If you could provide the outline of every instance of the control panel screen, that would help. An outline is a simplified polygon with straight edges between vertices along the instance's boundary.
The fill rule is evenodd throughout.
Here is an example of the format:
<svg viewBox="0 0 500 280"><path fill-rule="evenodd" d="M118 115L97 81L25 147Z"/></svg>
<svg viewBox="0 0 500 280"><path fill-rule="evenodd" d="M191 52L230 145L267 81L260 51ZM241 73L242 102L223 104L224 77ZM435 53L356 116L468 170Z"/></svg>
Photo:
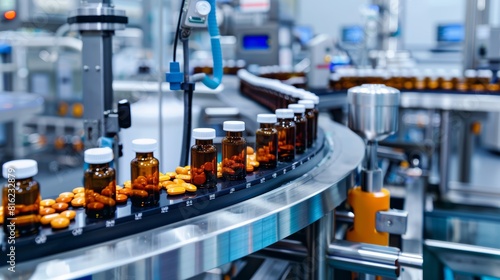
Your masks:
<svg viewBox="0 0 500 280"><path fill-rule="evenodd" d="M463 41L464 39L464 26L461 24L442 24L437 26L437 41L439 42L454 43L458 43Z"/></svg>
<svg viewBox="0 0 500 280"><path fill-rule="evenodd" d="M346 26L342 28L342 41L343 43L356 44L362 43L364 39L364 31L362 27L357 25L352 25L354 26Z"/></svg>
<svg viewBox="0 0 500 280"><path fill-rule="evenodd" d="M244 35L242 39L242 46L244 50L254 51L257 50L268 50L271 48L270 43L270 36L266 34L259 34L255 35Z"/></svg>

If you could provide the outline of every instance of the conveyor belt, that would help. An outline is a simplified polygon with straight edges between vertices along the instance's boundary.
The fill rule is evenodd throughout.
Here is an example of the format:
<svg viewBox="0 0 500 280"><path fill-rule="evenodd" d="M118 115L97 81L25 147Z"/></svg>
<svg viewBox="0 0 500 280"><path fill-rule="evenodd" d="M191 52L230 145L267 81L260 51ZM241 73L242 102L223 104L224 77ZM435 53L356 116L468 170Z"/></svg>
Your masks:
<svg viewBox="0 0 500 280"><path fill-rule="evenodd" d="M249 179L246 183L229 186L219 185L214 200L209 200L210 194L199 194L193 198L179 198L177 211L169 206L168 213L162 213L162 206L143 213L141 219L136 220L137 214L121 209L118 215L125 215L122 220L115 219L113 226L104 222L94 226L95 235L86 227L74 237L74 229L64 232L64 241L52 242L50 236L45 239L46 244L52 243L51 247L64 246L67 252L34 259L16 264L16 276L31 276L37 279L69 279L113 269L112 275L119 278L118 272L122 271L128 275L138 273L143 265L147 264L147 271L153 275L167 275L173 279L190 277L261 249L296 232L314 222L333 209L346 198L346 186L352 183L352 175L362 160L364 153L363 141L349 130L326 119L321 119L320 123L326 134L320 136L317 146L293 164L279 165L278 170L263 173ZM1 273L8 278L12 277L3 258ZM30 254L39 255L39 244L31 243ZM151 230L145 230L148 226L156 223L169 224ZM108 240L106 242L84 247L84 240L92 240L96 243ZM20 250L15 257L22 258ZM138 229L138 233L129 235ZM2 258L7 256L4 250Z"/></svg>

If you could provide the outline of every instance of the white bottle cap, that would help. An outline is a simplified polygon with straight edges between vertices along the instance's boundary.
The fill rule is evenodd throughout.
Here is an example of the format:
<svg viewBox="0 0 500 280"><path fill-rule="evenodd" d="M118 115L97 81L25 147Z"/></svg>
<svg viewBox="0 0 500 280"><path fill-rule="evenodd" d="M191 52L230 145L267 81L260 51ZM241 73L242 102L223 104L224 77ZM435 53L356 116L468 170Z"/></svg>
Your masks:
<svg viewBox="0 0 500 280"><path fill-rule="evenodd" d="M108 147L104 147L106 148L95 148L87 149L84 153L84 161L89 164L102 164L111 162L114 158L112 149Z"/></svg>
<svg viewBox="0 0 500 280"><path fill-rule="evenodd" d="M11 178L18 179L24 179L29 178L35 176L38 172L37 163L35 160L27 159L23 159L21 160L15 160L7 162L3 164L3 177L7 179Z"/></svg>
<svg viewBox="0 0 500 280"><path fill-rule="evenodd" d="M294 117L294 113L292 109L276 109L275 113L276 113L277 118L288 118L292 119Z"/></svg>
<svg viewBox="0 0 500 280"><path fill-rule="evenodd" d="M313 94L306 94L304 95L303 95L301 99L306 100L311 100L315 103L313 104L319 104L319 97L317 95Z"/></svg>
<svg viewBox="0 0 500 280"><path fill-rule="evenodd" d="M313 109L314 107L314 101L310 100L299 100L298 102L299 104L303 104L304 105L306 109Z"/></svg>
<svg viewBox="0 0 500 280"><path fill-rule="evenodd" d="M464 76L468 78L475 78L477 74L476 70L472 69L468 69L464 71Z"/></svg>
<svg viewBox="0 0 500 280"><path fill-rule="evenodd" d="M305 111L305 106L302 104L290 104L289 103L288 108L293 110L294 113L304 113Z"/></svg>
<svg viewBox="0 0 500 280"><path fill-rule="evenodd" d="M194 128L192 132L192 137L199 140L207 140L214 139L216 135L215 130L216 129L208 128Z"/></svg>
<svg viewBox="0 0 500 280"><path fill-rule="evenodd" d="M240 132L245 130L245 123L242 121L224 121L223 124L223 130L225 131L236 132Z"/></svg>
<svg viewBox="0 0 500 280"><path fill-rule="evenodd" d="M139 153L143 153L152 152L157 149L157 141L156 139L142 138L140 139L136 139L132 141L132 148L135 152Z"/></svg>
<svg viewBox="0 0 500 280"><path fill-rule="evenodd" d="M277 118L275 114L258 114L257 117L257 122L260 123L275 123L277 122Z"/></svg>

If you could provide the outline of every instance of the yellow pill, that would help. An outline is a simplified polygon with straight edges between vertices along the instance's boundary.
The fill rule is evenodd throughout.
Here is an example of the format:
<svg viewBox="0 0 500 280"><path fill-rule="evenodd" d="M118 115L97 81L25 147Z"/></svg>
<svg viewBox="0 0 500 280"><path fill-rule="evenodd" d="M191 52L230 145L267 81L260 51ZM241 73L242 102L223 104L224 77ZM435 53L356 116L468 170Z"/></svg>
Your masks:
<svg viewBox="0 0 500 280"><path fill-rule="evenodd" d="M72 192L64 192L60 194L59 197L68 197L72 198L74 197L74 193Z"/></svg>
<svg viewBox="0 0 500 280"><path fill-rule="evenodd" d="M251 165L246 165L246 171L249 172L253 172L254 171L254 167Z"/></svg>
<svg viewBox="0 0 500 280"><path fill-rule="evenodd" d="M185 167L178 166L175 171L178 174L182 174L187 175L188 173L188 169L184 168Z"/></svg>
<svg viewBox="0 0 500 280"><path fill-rule="evenodd" d="M119 185L116 185L116 190L120 190L124 188L123 187Z"/></svg>
<svg viewBox="0 0 500 280"><path fill-rule="evenodd" d="M67 218L63 217L58 217L56 218L52 219L50 223L52 228L55 229L61 229L66 228L69 226L70 222L71 221Z"/></svg>
<svg viewBox="0 0 500 280"><path fill-rule="evenodd" d="M187 191L186 190L184 187L178 186L176 187L175 187L167 189L167 194L170 195L178 195L183 194Z"/></svg>
<svg viewBox="0 0 500 280"><path fill-rule="evenodd" d="M192 192L196 192L197 188L195 185L188 183L183 183L182 186L183 187L187 190L185 191Z"/></svg>
<svg viewBox="0 0 500 280"><path fill-rule="evenodd" d="M161 186L165 188L169 188L168 187L173 185L173 186L177 185L177 183L172 181L163 181L162 183L161 181Z"/></svg>
<svg viewBox="0 0 500 280"><path fill-rule="evenodd" d="M251 155L254 154L254 150L253 147L249 146L246 147L247 155Z"/></svg>
<svg viewBox="0 0 500 280"><path fill-rule="evenodd" d="M185 182L183 179L177 178L173 180L173 183L178 184L186 183Z"/></svg>
<svg viewBox="0 0 500 280"><path fill-rule="evenodd" d="M76 215L76 211L72 210L66 210L60 213L61 218L62 217L64 217L70 220L73 220L74 219Z"/></svg>
<svg viewBox="0 0 500 280"><path fill-rule="evenodd" d="M191 175L181 174L179 174L174 177L177 179L181 179L185 181L190 181L191 179Z"/></svg>
<svg viewBox="0 0 500 280"><path fill-rule="evenodd" d="M85 195L85 193L76 193L74 197L74 199L77 198L86 196Z"/></svg>
<svg viewBox="0 0 500 280"><path fill-rule="evenodd" d="M175 177L177 174L176 172L166 172L165 175L169 176L171 178Z"/></svg>
<svg viewBox="0 0 500 280"><path fill-rule="evenodd" d="M47 207L49 207L56 203L57 202L53 199L45 199L41 201L40 202L40 206Z"/></svg>
<svg viewBox="0 0 500 280"><path fill-rule="evenodd" d="M217 174L217 178L222 178L222 172L219 172L218 170Z"/></svg>
<svg viewBox="0 0 500 280"><path fill-rule="evenodd" d="M250 161L249 164L254 167L259 167L260 163L257 161Z"/></svg>
<svg viewBox="0 0 500 280"><path fill-rule="evenodd" d="M51 214L43 216L40 220L40 223L43 225L47 225L54 219L58 217L59 217L60 214L58 213L53 213L55 214Z"/></svg>
<svg viewBox="0 0 500 280"><path fill-rule="evenodd" d="M161 182L165 181L170 180L171 177L167 175L163 175L159 177L159 181Z"/></svg>
<svg viewBox="0 0 500 280"><path fill-rule="evenodd" d="M85 192L84 191L84 187L76 187L78 188L74 188L72 191L74 194L81 193Z"/></svg>

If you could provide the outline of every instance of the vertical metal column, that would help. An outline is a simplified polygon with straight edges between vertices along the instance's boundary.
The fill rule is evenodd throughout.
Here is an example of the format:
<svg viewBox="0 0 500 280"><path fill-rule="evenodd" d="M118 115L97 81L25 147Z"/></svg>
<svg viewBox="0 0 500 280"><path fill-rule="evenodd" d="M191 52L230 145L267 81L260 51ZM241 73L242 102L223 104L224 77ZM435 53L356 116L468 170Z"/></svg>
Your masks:
<svg viewBox="0 0 500 280"><path fill-rule="evenodd" d="M474 142L475 136L471 131L471 127L474 121L468 120L464 120L463 135L463 145L460 150L459 171L459 181L463 183L471 183L471 169L474 146Z"/></svg>
<svg viewBox="0 0 500 280"><path fill-rule="evenodd" d="M112 83L112 33L103 31L82 31L82 39L83 45L82 49L83 69L83 104L85 109L84 114L84 122L85 134L84 145L86 149L98 146L98 138L104 135L105 130L104 125L104 112L112 109L113 96Z"/></svg>
<svg viewBox="0 0 500 280"><path fill-rule="evenodd" d="M489 4L489 0L467 0L466 2L465 29L464 47L463 56L463 70L468 69L476 69L479 65L478 54L479 56L477 37L476 37L478 25L484 24L488 24L489 20L489 15L487 7Z"/></svg>
<svg viewBox="0 0 500 280"><path fill-rule="evenodd" d="M326 254L330 240L332 225L331 223L332 219L332 211L317 221L306 228L308 261L307 263L308 267L305 269L306 273L306 279L317 280L326 279L326 270L327 266L326 261Z"/></svg>
<svg viewBox="0 0 500 280"><path fill-rule="evenodd" d="M440 126L440 130L439 145L440 149L439 160L439 164L440 178L439 189L442 196L446 194L448 190L449 176L449 170L450 148L450 136L449 138L450 130L450 112L445 110L441 111Z"/></svg>

